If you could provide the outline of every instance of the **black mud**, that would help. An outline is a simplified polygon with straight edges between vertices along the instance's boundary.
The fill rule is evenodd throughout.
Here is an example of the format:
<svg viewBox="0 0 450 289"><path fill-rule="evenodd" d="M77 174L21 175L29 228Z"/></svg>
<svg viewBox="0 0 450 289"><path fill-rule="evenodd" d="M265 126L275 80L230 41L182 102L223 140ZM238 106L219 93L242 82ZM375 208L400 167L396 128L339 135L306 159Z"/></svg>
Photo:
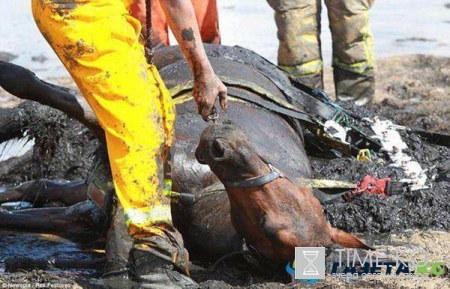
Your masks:
<svg viewBox="0 0 450 289"><path fill-rule="evenodd" d="M89 130L77 121L69 118L63 113L54 109L37 104L33 102L27 102L19 106L21 113L17 115L18 119L13 120L23 124L22 132L28 138L34 139L35 143L34 149L21 157L11 159L2 163L0 170L0 185L18 183L30 180L45 178L57 180L77 180L84 179L93 159L93 153L97 148L98 142Z"/></svg>
<svg viewBox="0 0 450 289"><path fill-rule="evenodd" d="M345 202L339 199L323 206L327 216L332 225L351 232L383 233L390 231L396 231L409 228L432 229L446 230L450 229L450 206L448 202L450 195L450 182L438 181L432 182L432 189L406 193L402 195L387 197L365 195L357 198L352 202ZM316 178L338 179L359 182L366 174L381 178L391 177L394 181L404 178L404 174L400 169L388 167L384 164L358 162L350 158L343 158L328 160L314 158L311 162ZM431 177L436 174L436 165L450 159L450 148L426 143L417 134L402 133L402 137L408 145L411 155L425 168L431 168L428 176ZM376 113L361 108L346 106L351 112L360 115L372 116Z"/></svg>

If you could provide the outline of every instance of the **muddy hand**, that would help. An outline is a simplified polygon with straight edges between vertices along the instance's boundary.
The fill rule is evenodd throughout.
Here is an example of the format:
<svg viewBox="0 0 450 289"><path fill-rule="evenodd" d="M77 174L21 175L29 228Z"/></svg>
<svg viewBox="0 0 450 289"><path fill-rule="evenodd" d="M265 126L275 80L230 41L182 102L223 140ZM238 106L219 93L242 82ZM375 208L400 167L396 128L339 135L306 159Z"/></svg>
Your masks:
<svg viewBox="0 0 450 289"><path fill-rule="evenodd" d="M195 79L193 95L198 107L198 112L202 117L204 121L215 120L219 117L218 111L215 107L215 103L217 98L219 98L221 108L225 111L227 108L227 89L218 77L214 74L210 75L203 75Z"/></svg>

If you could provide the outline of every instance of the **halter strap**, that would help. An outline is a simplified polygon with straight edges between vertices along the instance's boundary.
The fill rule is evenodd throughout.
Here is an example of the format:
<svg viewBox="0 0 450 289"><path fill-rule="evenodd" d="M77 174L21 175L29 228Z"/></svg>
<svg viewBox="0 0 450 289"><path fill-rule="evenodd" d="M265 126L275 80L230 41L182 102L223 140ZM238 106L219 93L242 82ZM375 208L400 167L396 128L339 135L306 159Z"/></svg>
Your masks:
<svg viewBox="0 0 450 289"><path fill-rule="evenodd" d="M279 178L284 177L281 172L280 172L274 167L270 164L268 164L270 171L270 172L264 175L256 177L246 179L239 181L224 181L223 183L225 187L232 188L249 188L262 186L275 180Z"/></svg>

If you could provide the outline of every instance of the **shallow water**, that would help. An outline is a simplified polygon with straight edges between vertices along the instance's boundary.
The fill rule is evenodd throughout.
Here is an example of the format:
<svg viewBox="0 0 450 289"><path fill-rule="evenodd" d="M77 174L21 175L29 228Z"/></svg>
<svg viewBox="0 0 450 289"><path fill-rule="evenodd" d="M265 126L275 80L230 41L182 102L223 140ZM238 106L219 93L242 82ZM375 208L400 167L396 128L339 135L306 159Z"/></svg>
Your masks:
<svg viewBox="0 0 450 289"><path fill-rule="evenodd" d="M376 0L370 15L375 41L375 48L377 57L416 53L420 53L450 56L450 9L445 6L450 0L435 0L431 1L423 0ZM55 55L37 29L31 14L31 0L0 0L0 52L8 52L18 56L13 62L32 69L42 78L64 76L68 75ZM265 1L259 0L219 0L220 26L223 38L223 45L239 45L254 50L271 61L276 62L277 48L276 29L273 17L273 11ZM330 63L331 55L331 44L326 11L322 12L323 40L323 53L326 63Z"/></svg>
<svg viewBox="0 0 450 289"><path fill-rule="evenodd" d="M62 258L68 260L93 260L97 257L102 256L102 252L88 251L84 251L79 245L58 237L52 235L24 233L0 230L0 273L4 272L5 268L5 259L10 258L28 258L52 261L55 258ZM63 271L67 277L76 277L80 275L89 276L96 273L96 270L92 269L74 269ZM58 269L54 268L53 271L59 271Z"/></svg>

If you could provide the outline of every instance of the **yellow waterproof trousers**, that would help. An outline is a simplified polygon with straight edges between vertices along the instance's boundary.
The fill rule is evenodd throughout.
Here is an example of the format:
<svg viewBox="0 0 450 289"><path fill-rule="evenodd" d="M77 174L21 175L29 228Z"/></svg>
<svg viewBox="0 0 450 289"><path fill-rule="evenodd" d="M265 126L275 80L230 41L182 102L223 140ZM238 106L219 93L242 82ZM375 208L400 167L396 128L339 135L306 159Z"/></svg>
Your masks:
<svg viewBox="0 0 450 289"><path fill-rule="evenodd" d="M163 165L164 157L172 143L175 114L172 100L155 67L147 65L144 55L144 48L140 39L141 23L129 15L129 7L134 0L32 0L33 13L37 26L72 76L84 96L96 114L105 132L110 163L117 196L124 209L130 235L135 238L148 237L159 233L158 226L171 225L170 200L163 196Z"/></svg>

